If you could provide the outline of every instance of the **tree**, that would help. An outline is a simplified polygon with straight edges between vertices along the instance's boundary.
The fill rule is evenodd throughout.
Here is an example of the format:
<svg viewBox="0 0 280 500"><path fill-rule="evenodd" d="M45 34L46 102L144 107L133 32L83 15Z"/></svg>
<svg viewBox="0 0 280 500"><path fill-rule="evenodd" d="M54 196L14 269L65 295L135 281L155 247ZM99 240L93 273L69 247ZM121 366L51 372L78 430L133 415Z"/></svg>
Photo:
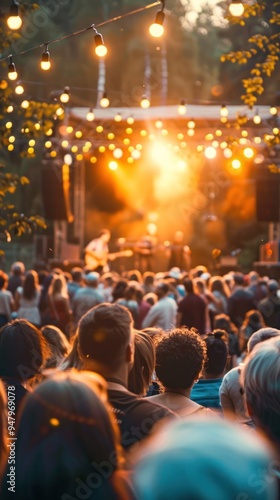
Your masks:
<svg viewBox="0 0 280 500"><path fill-rule="evenodd" d="M279 68L280 40L280 3L276 0L253 0L244 4L245 11L241 19L237 18L229 17L229 21L234 25L238 25L248 32L247 46L231 52L222 56L221 59L223 62L228 61L242 65L246 65L248 72L246 76L242 81L243 85L244 93L241 98L249 107L253 107L269 85L267 79L273 75L277 75L276 68Z"/></svg>

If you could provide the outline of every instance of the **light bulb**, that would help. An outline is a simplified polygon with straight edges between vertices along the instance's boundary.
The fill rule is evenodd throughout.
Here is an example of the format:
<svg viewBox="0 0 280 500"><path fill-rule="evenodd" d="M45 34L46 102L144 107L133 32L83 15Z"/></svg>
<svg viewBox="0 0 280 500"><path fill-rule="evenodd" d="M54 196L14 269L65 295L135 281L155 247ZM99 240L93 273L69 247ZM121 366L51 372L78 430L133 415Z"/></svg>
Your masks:
<svg viewBox="0 0 280 500"><path fill-rule="evenodd" d="M120 113L117 113L114 118L115 121L117 122L121 122L122 121L122 117Z"/></svg>
<svg viewBox="0 0 280 500"><path fill-rule="evenodd" d="M24 100L23 102L22 100L21 106L23 109L27 109L29 106L29 101L28 100Z"/></svg>
<svg viewBox="0 0 280 500"><path fill-rule="evenodd" d="M178 107L178 114L183 115L187 114L186 113L186 105L184 100L183 99Z"/></svg>
<svg viewBox="0 0 280 500"><path fill-rule="evenodd" d="M22 24L22 20L19 14L19 4L15 1L13 0L11 5L10 10L9 16L7 20L7 24L10 29L13 30L17 30L21 28Z"/></svg>
<svg viewBox="0 0 280 500"><path fill-rule="evenodd" d="M257 125L261 123L261 118L259 114L258 115L258 111L254 116L253 118L253 122Z"/></svg>
<svg viewBox="0 0 280 500"><path fill-rule="evenodd" d="M67 85L64 89L63 93L60 96L60 101L63 103L68 103L70 99L70 89Z"/></svg>
<svg viewBox="0 0 280 500"><path fill-rule="evenodd" d="M236 17L240 17L243 15L244 11L244 7L243 3L239 0L232 0L230 5L229 6L229 11L232 16Z"/></svg>
<svg viewBox="0 0 280 500"><path fill-rule="evenodd" d="M22 85L21 84L17 84L16 88L15 89L15 93L19 95L23 94L24 93L24 89Z"/></svg>
<svg viewBox="0 0 280 500"><path fill-rule="evenodd" d="M100 101L100 106L104 108L105 108L109 107L110 103L110 101L109 100L106 92L104 92L102 97Z"/></svg>
<svg viewBox="0 0 280 500"><path fill-rule="evenodd" d="M18 75L16 69L16 67L12 60L12 56L9 56L8 76L9 79L13 81L17 79Z"/></svg>
<svg viewBox="0 0 280 500"><path fill-rule="evenodd" d="M95 44L95 52L98 57L105 57L108 51L108 50L105 44L102 36L100 33L96 33L95 38L94 36Z"/></svg>
<svg viewBox="0 0 280 500"><path fill-rule="evenodd" d="M164 34L164 29L163 24L165 16L164 12L163 11L159 11L158 13L157 11L155 22L150 26L149 31L152 37L159 38Z"/></svg>
<svg viewBox="0 0 280 500"><path fill-rule="evenodd" d="M94 113L92 109L90 109L87 114L86 117L87 121L94 121L95 117Z"/></svg>
<svg viewBox="0 0 280 500"><path fill-rule="evenodd" d="M274 116L277 115L278 111L276 107L275 106L271 106L270 109L270 114Z"/></svg>
<svg viewBox="0 0 280 500"><path fill-rule="evenodd" d="M40 65L41 65L41 69L45 71L49 70L51 66L50 58L50 54L48 50L47 45L45 47L45 51L43 52Z"/></svg>
<svg viewBox="0 0 280 500"><path fill-rule="evenodd" d="M228 117L229 112L227 107L225 106L227 105L222 105L220 111L220 115L223 119L224 118Z"/></svg>
<svg viewBox="0 0 280 500"><path fill-rule="evenodd" d="M150 103L149 99L145 96L143 96L141 100L141 107L144 109L146 109L150 107Z"/></svg>

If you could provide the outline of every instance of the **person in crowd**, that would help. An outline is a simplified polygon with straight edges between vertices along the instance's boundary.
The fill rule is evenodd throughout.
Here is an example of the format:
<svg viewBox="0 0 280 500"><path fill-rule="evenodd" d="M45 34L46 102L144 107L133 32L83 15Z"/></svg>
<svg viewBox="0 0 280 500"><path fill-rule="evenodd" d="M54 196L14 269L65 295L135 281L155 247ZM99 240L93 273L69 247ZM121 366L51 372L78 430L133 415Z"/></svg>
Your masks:
<svg viewBox="0 0 280 500"><path fill-rule="evenodd" d="M230 357L228 365L228 369L233 368L231 367L237 366L238 362L238 358L240 354L239 348L238 337L238 329L230 319L228 315L225 314L215 315L214 322L214 329L225 330L228 335L229 355Z"/></svg>
<svg viewBox="0 0 280 500"><path fill-rule="evenodd" d="M228 314L232 322L239 328L240 328L247 312L253 309L257 309L257 304L254 299L254 295L244 288L245 283L243 274L239 272L240 273L235 273L233 277L234 281L234 286L231 294L228 300Z"/></svg>
<svg viewBox="0 0 280 500"><path fill-rule="evenodd" d="M127 280L129 281L133 281L139 283L140 286L142 283L142 276L140 271L136 269L133 270L129 271L127 274Z"/></svg>
<svg viewBox="0 0 280 500"><path fill-rule="evenodd" d="M112 302L117 302L119 299L124 298L125 290L126 290L128 285L128 281L123 279L117 281L112 291Z"/></svg>
<svg viewBox="0 0 280 500"><path fill-rule="evenodd" d="M196 278L193 280L194 290L195 294L202 298L204 301L206 305L206 324L205 329L206 333L209 333L212 329L212 311L209 307L211 302L215 301L215 297L211 294L207 288L206 282L201 278Z"/></svg>
<svg viewBox="0 0 280 500"><path fill-rule="evenodd" d="M67 290L69 298L70 306L71 310L73 307L73 303L74 297L77 291L84 286L83 275L83 269L79 267L74 267L71 271L71 279L67 284Z"/></svg>
<svg viewBox="0 0 280 500"><path fill-rule="evenodd" d="M157 284L155 292L158 298L158 302L153 306L151 308L142 323L142 327L145 328L155 326L164 330L168 330L176 325L176 320L177 304L173 299L168 296L169 292L169 287L167 283L161 282Z"/></svg>
<svg viewBox="0 0 280 500"><path fill-rule="evenodd" d="M240 363L240 365L230 370L224 377L220 389L220 400L224 415L229 419L244 422L251 424L251 419L246 406L243 386L241 382L241 375L244 367L244 363ZM251 353L257 344L261 343L271 338L280 337L280 331L276 329L265 327L252 334L248 341L247 347L248 353Z"/></svg>
<svg viewBox="0 0 280 500"><path fill-rule="evenodd" d="M198 379L206 358L206 347L204 342L196 332L185 328L177 328L159 338L156 343L156 374L164 389L162 393L148 398L152 401L165 406L175 412L178 416L183 417L202 413L206 409L202 406L190 400L190 393L194 384Z"/></svg>
<svg viewBox="0 0 280 500"><path fill-rule="evenodd" d="M121 432L121 440L123 446L126 450L146 437L157 422L166 417L174 415L168 409L139 397L128 390L128 377L134 361L134 334L132 326L133 322L130 312L124 307L117 303L111 304L106 303L96 306L85 314L81 319L78 326L79 352L84 363L84 369L97 372L107 380L109 401L118 420Z"/></svg>
<svg viewBox="0 0 280 500"><path fill-rule="evenodd" d="M11 292L7 290L8 280L8 275L1 270L0 271L0 328L6 324L11 320L11 316L12 312L14 309L15 305L12 293Z"/></svg>
<svg viewBox="0 0 280 500"><path fill-rule="evenodd" d="M137 329L141 329L142 327L142 323L144 319L147 315L152 306L149 302L145 300L143 288L139 287L137 287L136 292L136 298L138 305L138 314L137 318L135 322L135 328Z"/></svg>
<svg viewBox="0 0 280 500"><path fill-rule="evenodd" d="M260 278L259 274L255 271L251 271L248 275L248 285L246 288L247 291L253 295L255 301L258 302L265 298L267 295L267 288L264 282L261 281Z"/></svg>
<svg viewBox="0 0 280 500"><path fill-rule="evenodd" d="M115 282L113 274L110 272L103 274L100 279L99 287L98 287L100 292L104 298L105 303L106 302L112 302L113 300L112 294L114 286L114 282Z"/></svg>
<svg viewBox="0 0 280 500"><path fill-rule="evenodd" d="M134 363L128 377L128 390L133 393L143 397L146 395L150 385L155 368L155 349L154 344L150 336L146 333L135 330L134 333L134 343L135 347L134 358Z"/></svg>
<svg viewBox="0 0 280 500"><path fill-rule="evenodd" d="M248 411L256 427L260 429L268 438L276 449L279 456L280 448L280 388L279 384L280 378L280 335L260 343L250 352L244 366L241 383L243 384L245 392L245 397ZM278 461L279 486L280 484L280 470Z"/></svg>
<svg viewBox="0 0 280 500"><path fill-rule="evenodd" d="M38 276L37 271L31 270L26 273L24 281L23 286L18 287L15 293L15 305L17 312L17 317L21 319L25 319L39 328L41 324L41 318L39 308L40 294L41 292L38 280Z"/></svg>
<svg viewBox="0 0 280 500"><path fill-rule="evenodd" d="M155 290L155 282L154 284L155 278L155 274L152 272L148 271L143 274L143 283L142 285L144 290L144 294L145 294L156 291Z"/></svg>
<svg viewBox="0 0 280 500"><path fill-rule="evenodd" d="M272 279L268 281L267 286L268 292L268 296L262 300L258 304L258 309L261 313L264 319L266 325L272 328L280 329L280 304L279 289L279 285L278 281Z"/></svg>
<svg viewBox="0 0 280 500"><path fill-rule="evenodd" d="M66 337L61 330L57 327L53 325L46 325L40 329L49 346L50 350L50 355L47 359L44 365L44 368L55 368L59 366L68 354L70 351L71 347Z"/></svg>
<svg viewBox="0 0 280 500"><path fill-rule="evenodd" d="M206 321L207 305L204 299L198 295L194 293L193 280L189 279L185 279L183 283L186 291L186 297L181 300L178 306L177 325L179 326L183 325L189 328L193 328L197 329L200 335L205 335L206 331Z"/></svg>
<svg viewBox="0 0 280 500"><path fill-rule="evenodd" d="M208 334L204 340L207 351L206 360L202 372L202 376L192 388L190 397L192 401L209 408L221 410L219 391L222 382L226 367L228 358L228 338L227 333L223 330L214 330L213 333Z"/></svg>
<svg viewBox="0 0 280 500"><path fill-rule="evenodd" d="M23 285L25 269L25 266L23 262L17 261L12 264L8 281L8 285L7 290L10 291L15 297L15 293L18 287L20 287Z"/></svg>
<svg viewBox="0 0 280 500"><path fill-rule="evenodd" d="M123 467L123 458L120 443L119 431L107 404L106 383L99 375L85 372L81 373L57 373L42 383L27 397L23 406L17 431L16 480L16 500L59 500L63 498L84 498L98 500L105 499L120 500L128 498L118 473ZM10 498L5 481L3 481L1 499Z"/></svg>
<svg viewBox="0 0 280 500"><path fill-rule="evenodd" d="M2 477L2 476L6 462L8 451L8 438L7 440L8 435L7 430L8 432L8 417L7 396L5 387L2 381L0 379L0 482Z"/></svg>
<svg viewBox="0 0 280 500"><path fill-rule="evenodd" d="M72 334L71 331L72 327L71 323L72 319L72 313L70 307L70 303L67 288L67 284L63 274L58 275L54 275L48 290L48 298L50 310L51 318L51 323L58 327L67 337L70 340Z"/></svg>
<svg viewBox="0 0 280 500"><path fill-rule="evenodd" d="M133 318L134 324L136 324L138 319L139 313L139 305L137 299L137 290L139 287L138 283L135 281L131 281L129 282L128 282L127 286L124 292L123 298L118 299L117 302L122 305L126 307L130 312Z"/></svg>
<svg viewBox="0 0 280 500"><path fill-rule="evenodd" d="M217 499L238 500L244 499L259 500L277 500L277 486L272 467L275 456L267 443L256 434L249 433L241 427L219 419L184 419L164 427L149 440L138 457L133 476L133 483L137 500L179 500L186 499L209 500Z"/></svg>
<svg viewBox="0 0 280 500"><path fill-rule="evenodd" d="M81 317L90 309L96 305L104 302L104 298L98 289L99 280L100 276L98 272L90 272L85 276L85 280L86 286L77 291L74 298L73 307L73 314L76 325Z"/></svg>
<svg viewBox="0 0 280 500"><path fill-rule="evenodd" d="M70 370L73 368L78 371L82 370L83 366L83 361L82 361L78 351L78 335L76 334L73 340L73 343L71 349L66 357L64 358L59 366L59 369L63 371Z"/></svg>
<svg viewBox="0 0 280 500"><path fill-rule="evenodd" d="M247 348L247 344L249 339L253 333L266 326L263 319L262 314L257 310L252 310L247 312L245 318L241 327L239 331L239 347L241 355L244 357L246 356Z"/></svg>
<svg viewBox="0 0 280 500"><path fill-rule="evenodd" d="M41 325L43 326L50 323L51 321L51 313L49 301L48 297L48 293L50 285L53 279L53 274L51 273L47 273L43 280L41 287L41 291L39 304L39 308L41 319Z"/></svg>
<svg viewBox="0 0 280 500"><path fill-rule="evenodd" d="M228 286L225 282L223 278L219 276L216 276L209 279L209 289L212 294L215 298L215 303L214 301L209 304L209 308L213 311L214 315L223 313L227 314L228 306L228 300L230 295L230 291Z"/></svg>
<svg viewBox="0 0 280 500"><path fill-rule="evenodd" d="M49 348L41 332L32 324L25 320L16 319L2 328L0 331L0 378L4 383L7 390L10 386L15 387L15 398L16 414L19 410L24 396L31 390L31 383L33 378L40 374L41 369L49 355Z"/></svg>

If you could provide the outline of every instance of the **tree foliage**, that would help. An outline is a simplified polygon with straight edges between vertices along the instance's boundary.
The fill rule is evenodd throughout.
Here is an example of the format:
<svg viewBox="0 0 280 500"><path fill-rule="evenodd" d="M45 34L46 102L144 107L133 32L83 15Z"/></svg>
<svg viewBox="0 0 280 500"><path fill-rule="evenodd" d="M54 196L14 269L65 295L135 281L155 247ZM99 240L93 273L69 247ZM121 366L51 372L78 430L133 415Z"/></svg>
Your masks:
<svg viewBox="0 0 280 500"><path fill-rule="evenodd" d="M231 23L236 24L245 29L250 24L252 28L247 41L247 46L242 50L232 51L226 54L221 57L222 62L229 61L236 64L248 66L248 76L242 80L244 92L241 98L249 107L253 107L264 92L266 83L266 78L270 78L274 74L279 66L280 44L280 2L276 0L259 0L246 3L244 5L245 10L242 18L238 18L228 17Z"/></svg>

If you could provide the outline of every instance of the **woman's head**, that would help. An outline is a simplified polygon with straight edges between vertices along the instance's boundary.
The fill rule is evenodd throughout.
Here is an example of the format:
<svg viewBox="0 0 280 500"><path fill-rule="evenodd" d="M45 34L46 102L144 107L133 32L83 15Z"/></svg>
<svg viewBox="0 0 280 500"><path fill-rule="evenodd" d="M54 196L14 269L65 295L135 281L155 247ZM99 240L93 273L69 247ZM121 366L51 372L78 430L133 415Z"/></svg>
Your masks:
<svg viewBox="0 0 280 500"><path fill-rule="evenodd" d="M78 348L78 336L76 333L76 335L73 342L72 347L69 353L60 366L60 370L69 370L73 368L77 370L81 370L83 366L83 362L80 357L79 355Z"/></svg>
<svg viewBox="0 0 280 500"><path fill-rule="evenodd" d="M63 274L58 274L60 275L54 275L50 285L49 288L49 295L53 296L57 294L62 295L66 297L68 296L66 279L65 278Z"/></svg>
<svg viewBox="0 0 280 500"><path fill-rule="evenodd" d="M51 325L45 325L41 330L42 333L48 344L51 351L50 357L46 361L44 368L50 368L57 367L64 358L66 357L70 350L70 345L67 339L63 333L58 327Z"/></svg>
<svg viewBox="0 0 280 500"><path fill-rule="evenodd" d="M111 498L109 485L114 471L118 469L121 459L119 432L112 414L107 405L106 382L97 374L86 372L81 373L71 372L58 373L35 388L34 392L28 395L22 408L19 420L17 448L17 485L20 492L20 499L24 498L46 500L54 500L62 498L63 494L67 495L78 496L77 487L83 483L89 492L97 499L102 498Z"/></svg>
<svg viewBox="0 0 280 500"><path fill-rule="evenodd" d="M209 333L204 340L206 345L207 351L207 359L204 366L204 371L206 375L210 378L222 377L227 364L228 356L228 336L225 330L214 330L213 333Z"/></svg>
<svg viewBox="0 0 280 500"><path fill-rule="evenodd" d="M214 319L214 328L217 329L225 330L228 333L233 333L237 334L237 329L230 319L230 318L228 315L224 314L218 314L220 315L216 315Z"/></svg>
<svg viewBox="0 0 280 500"><path fill-rule="evenodd" d="M21 382L28 380L38 375L49 353L49 349L47 343L42 334L36 327L27 321L17 319L4 326L0 331L0 377L5 378L12 378Z"/></svg>
<svg viewBox="0 0 280 500"><path fill-rule="evenodd" d="M153 342L149 335L146 333L135 331L134 342L135 349L134 356L134 364L129 374L128 385L128 389L132 392L141 396L145 395L150 384L152 375L155 368L155 350Z"/></svg>
<svg viewBox="0 0 280 500"><path fill-rule="evenodd" d="M33 270L27 272L25 278L23 286L23 294L26 299L32 299L36 295L36 291L39 285L37 284L39 283L38 276L37 272Z"/></svg>
<svg viewBox="0 0 280 500"><path fill-rule="evenodd" d="M0 271L0 290L7 288L8 282L8 275L1 270Z"/></svg>
<svg viewBox="0 0 280 500"><path fill-rule="evenodd" d="M206 348L205 344L198 334L193 331L186 328L177 328L165 334L157 341L156 348L156 373L159 380L165 388L177 389L187 389L191 388L195 380L199 375L203 367L206 356Z"/></svg>
<svg viewBox="0 0 280 500"><path fill-rule="evenodd" d="M261 312L257 310L251 310L246 313L243 324L245 326L250 326L252 330L252 334L253 333L261 328L265 326L265 324Z"/></svg>
<svg viewBox="0 0 280 500"><path fill-rule="evenodd" d="M209 283L209 288L211 292L217 291L226 296L229 297L230 293L229 287L222 277L218 276L214 276L216 277L211 277Z"/></svg>

